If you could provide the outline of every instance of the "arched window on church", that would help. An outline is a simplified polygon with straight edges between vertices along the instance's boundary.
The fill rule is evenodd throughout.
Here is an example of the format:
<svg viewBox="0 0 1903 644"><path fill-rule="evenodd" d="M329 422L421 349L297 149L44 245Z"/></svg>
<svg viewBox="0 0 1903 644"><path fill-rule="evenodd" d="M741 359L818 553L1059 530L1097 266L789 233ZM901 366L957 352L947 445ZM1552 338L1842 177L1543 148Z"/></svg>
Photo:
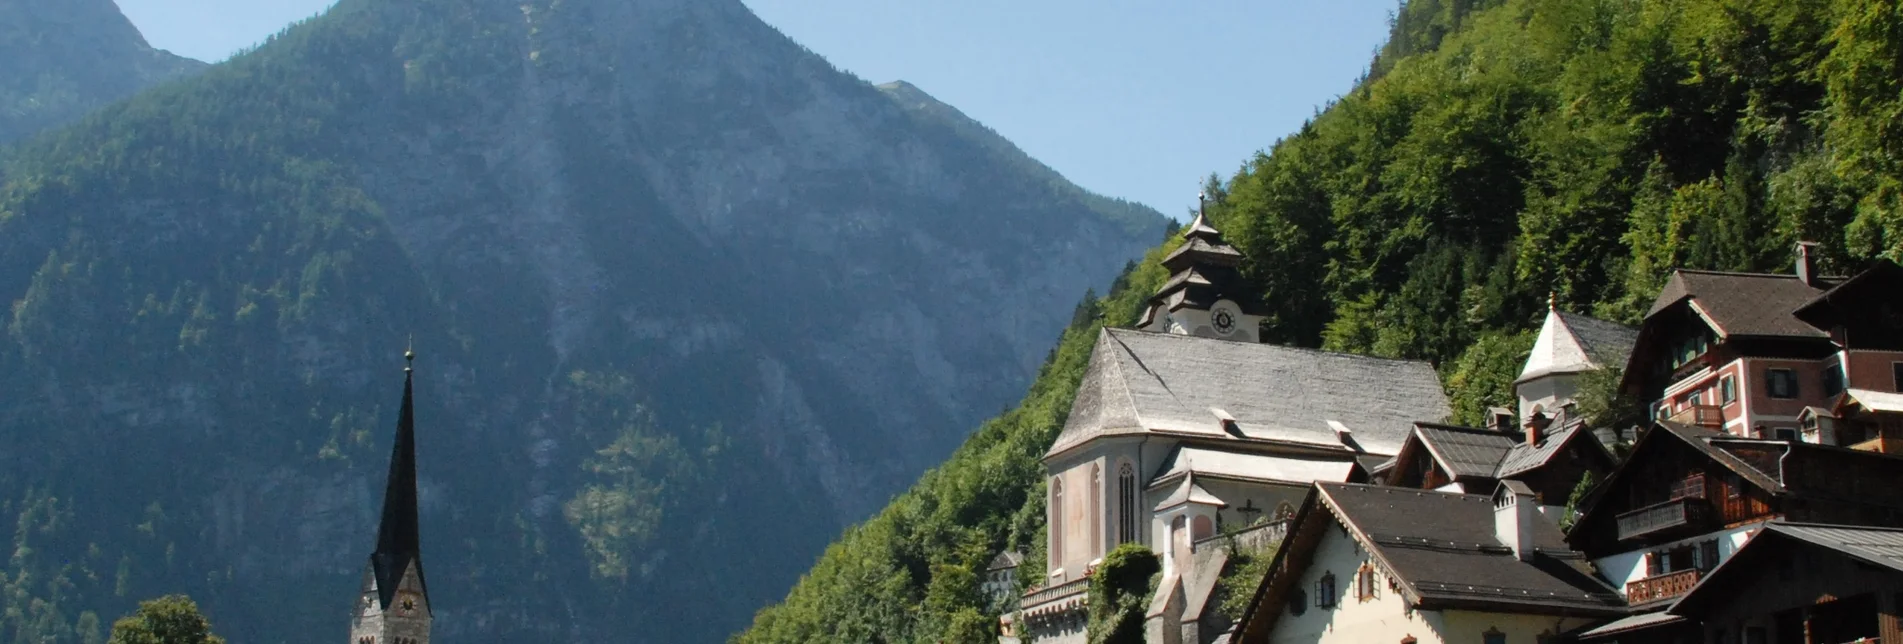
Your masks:
<svg viewBox="0 0 1903 644"><path fill-rule="evenodd" d="M1090 556L1103 554L1102 537L1104 518L1104 513L1102 500L1104 483L1100 464L1092 463L1091 468L1091 481L1088 499L1089 505L1086 511L1086 519L1089 523L1088 537L1090 541L1088 547Z"/></svg>
<svg viewBox="0 0 1903 644"><path fill-rule="evenodd" d="M1049 511L1050 521L1050 558L1053 568L1060 567L1064 564L1063 533L1064 528L1063 519L1065 508L1063 502L1063 485L1061 477L1052 477L1050 491L1050 507Z"/></svg>
<svg viewBox="0 0 1903 644"><path fill-rule="evenodd" d="M1117 509L1118 525L1118 544L1138 541L1138 531L1137 490L1135 473L1133 465L1127 461L1120 464L1118 475L1118 505Z"/></svg>

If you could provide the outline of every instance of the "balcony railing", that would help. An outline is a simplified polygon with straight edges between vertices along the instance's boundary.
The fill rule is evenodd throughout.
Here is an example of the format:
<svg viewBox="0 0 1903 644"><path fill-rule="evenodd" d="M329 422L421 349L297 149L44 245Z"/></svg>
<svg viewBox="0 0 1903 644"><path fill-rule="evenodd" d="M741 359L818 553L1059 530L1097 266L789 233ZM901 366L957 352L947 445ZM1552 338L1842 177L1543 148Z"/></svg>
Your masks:
<svg viewBox="0 0 1903 644"><path fill-rule="evenodd" d="M1036 613L1052 604L1088 593L1089 578L1085 577L1074 581L1045 588L1031 590L1027 592L1020 604L1025 613Z"/></svg>
<svg viewBox="0 0 1903 644"><path fill-rule="evenodd" d="M1692 405L1671 416L1668 420L1678 423L1716 429L1721 429L1725 422L1721 407L1717 405Z"/></svg>
<svg viewBox="0 0 1903 644"><path fill-rule="evenodd" d="M1631 582L1626 585L1628 604L1635 605L1678 597L1690 591L1700 580L1700 570L1690 569L1656 576Z"/></svg>
<svg viewBox="0 0 1903 644"><path fill-rule="evenodd" d="M1683 529L1695 529L1705 527L1709 518L1709 505L1701 498L1683 498L1619 514L1616 518L1618 538L1623 541Z"/></svg>

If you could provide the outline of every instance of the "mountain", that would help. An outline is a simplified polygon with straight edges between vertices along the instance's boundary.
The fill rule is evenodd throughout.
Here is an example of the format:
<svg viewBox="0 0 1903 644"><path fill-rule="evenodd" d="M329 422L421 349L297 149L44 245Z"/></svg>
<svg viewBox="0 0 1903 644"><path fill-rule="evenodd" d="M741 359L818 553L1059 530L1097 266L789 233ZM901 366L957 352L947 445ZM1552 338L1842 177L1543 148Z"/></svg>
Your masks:
<svg viewBox="0 0 1903 644"><path fill-rule="evenodd" d="M205 64L152 48L112 0L0 0L0 60L9 61L0 68L0 145L73 121L100 106L125 98L156 83L197 73Z"/></svg>
<svg viewBox="0 0 1903 644"><path fill-rule="evenodd" d="M1210 217L1249 259L1244 272L1273 311L1262 331L1268 342L1436 362L1461 422L1478 423L1488 406L1510 404L1511 387L1550 299L1564 309L1630 322L1642 316L1673 267L1788 273L1797 240L1817 241L1828 273L1851 274L1875 257L1903 257L1903 139L1896 130L1903 103L1903 6L1894 0L1408 0L1396 15L1390 38L1357 86L1227 179L1207 184ZM988 562L1007 547L1026 553L1021 585L1040 581L1046 540L1042 457L1068 412L1099 324L1133 325L1145 299L1167 277L1156 263L1177 241L1155 249L1102 300L1085 304L1019 405L985 424L961 448L873 518L845 532L780 604L762 610L737 642L882 641L973 641L995 635L998 609L979 592Z"/></svg>
<svg viewBox="0 0 1903 644"><path fill-rule="evenodd" d="M138 598L188 591L233 642L325 642L342 636L373 526L407 344L414 339L423 543L439 639L457 642L719 640L787 588L840 528L867 516L1024 388L1084 292L1101 288L1163 233L1166 217L1074 188L997 138L916 108L835 69L758 20L737 0L347 0L245 54L181 82L164 84L12 151L0 177L0 301L11 303L0 350L0 510L20 526L0 575L0 631L75 643Z"/></svg>

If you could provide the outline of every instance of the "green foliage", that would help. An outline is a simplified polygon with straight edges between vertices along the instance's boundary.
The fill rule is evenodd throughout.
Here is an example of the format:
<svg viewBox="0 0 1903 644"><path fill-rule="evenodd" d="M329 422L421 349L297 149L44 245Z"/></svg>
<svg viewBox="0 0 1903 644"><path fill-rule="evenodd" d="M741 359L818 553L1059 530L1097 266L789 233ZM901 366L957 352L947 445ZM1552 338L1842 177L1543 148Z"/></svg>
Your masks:
<svg viewBox="0 0 1903 644"><path fill-rule="evenodd" d="M1645 421L1648 413L1644 403L1625 393L1619 388L1623 373L1623 368L1607 368L1585 374L1579 379L1579 389L1575 398L1577 411L1584 417L1590 419L1594 426L1612 429L1624 435Z"/></svg>
<svg viewBox="0 0 1903 644"><path fill-rule="evenodd" d="M1491 332L1481 337L1454 362L1446 378L1446 387L1452 394L1453 422L1473 426L1481 426L1487 418L1487 410L1492 407L1503 407L1517 410L1517 400L1513 386L1532 348L1536 336L1533 331L1514 333Z"/></svg>
<svg viewBox="0 0 1903 644"><path fill-rule="evenodd" d="M1219 577L1214 593L1214 599L1218 612L1232 623L1238 622L1249 607L1257 587L1266 576L1275 554L1282 542L1278 540L1253 548L1234 548L1231 552L1224 571Z"/></svg>
<svg viewBox="0 0 1903 644"><path fill-rule="evenodd" d="M1141 644L1144 640L1144 618L1161 569L1161 559L1145 545L1140 543L1124 543L1106 554L1090 579L1087 637L1090 644Z"/></svg>
<svg viewBox="0 0 1903 644"><path fill-rule="evenodd" d="M579 533L596 578L625 580L660 528L666 511L689 498L678 488L691 487L705 476L724 448L724 439L718 427L699 433L661 431L648 407L639 401L633 383L627 377L577 371L570 375L570 384L578 393L577 423L612 437L610 442L581 464L587 480L563 506L565 517ZM652 574L652 561L637 566L642 577ZM699 449L683 445L682 435L698 439Z"/></svg>
<svg viewBox="0 0 1903 644"><path fill-rule="evenodd" d="M180 595L170 595L142 602L134 613L115 621L108 644L224 644L224 639L212 633L210 621L200 613L196 604L188 597Z"/></svg>
<svg viewBox="0 0 1903 644"><path fill-rule="evenodd" d="M1562 531L1569 531L1578 518L1580 510L1598 482L1596 473L1589 470L1584 472L1580 480L1569 494L1562 517L1558 523Z"/></svg>

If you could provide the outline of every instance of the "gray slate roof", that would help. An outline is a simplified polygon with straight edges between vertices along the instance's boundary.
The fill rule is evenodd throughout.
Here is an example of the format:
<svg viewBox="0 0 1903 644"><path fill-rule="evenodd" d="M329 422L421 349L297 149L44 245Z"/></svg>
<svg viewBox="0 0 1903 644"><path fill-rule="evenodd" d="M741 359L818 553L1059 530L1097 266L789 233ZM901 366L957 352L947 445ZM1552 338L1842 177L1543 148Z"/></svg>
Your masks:
<svg viewBox="0 0 1903 644"><path fill-rule="evenodd" d="M1513 447L1524 441L1520 435L1476 428L1420 423L1417 430L1425 446L1454 477L1474 477L1497 478L1496 472L1501 461Z"/></svg>
<svg viewBox="0 0 1903 644"><path fill-rule="evenodd" d="M1649 317L1686 298L1692 298L1725 335L1815 338L1828 338L1827 334L1795 317L1794 312L1822 295L1826 290L1807 285L1792 275L1757 274L1679 270L1674 273L1648 313Z"/></svg>
<svg viewBox="0 0 1903 644"><path fill-rule="evenodd" d="M1617 592L1591 574L1585 555L1570 549L1556 526L1542 519L1533 527L1535 554L1532 562L1522 562L1495 537L1493 504L1489 495L1461 494L1354 484L1317 483L1322 500L1368 546L1390 572L1407 584L1427 607L1508 606L1569 609L1610 615L1623 612L1624 604Z"/></svg>
<svg viewBox="0 0 1903 644"><path fill-rule="evenodd" d="M1867 562L1903 572L1903 529L1894 529L1795 523L1771 523L1766 529L1854 556Z"/></svg>
<svg viewBox="0 0 1903 644"><path fill-rule="evenodd" d="M1609 367L1624 367L1637 340L1637 330L1619 324L1550 308L1537 339L1516 382L1522 382L1550 374L1579 373Z"/></svg>
<svg viewBox="0 0 1903 644"><path fill-rule="evenodd" d="M1524 473L1545 465L1562 452L1562 448L1575 438L1584 437L1597 443L1583 419L1562 412L1550 425L1544 438L1538 444L1528 445L1524 439L1524 434L1439 424L1417 423L1417 435L1429 452L1457 479L1503 479Z"/></svg>
<svg viewBox="0 0 1903 644"><path fill-rule="evenodd" d="M1065 426L1047 455L1054 455L1098 437L1164 432L1213 438L1255 439L1349 451L1328 422L1333 420L1352 430L1352 442L1367 453L1394 455L1416 421L1440 419L1448 415L1449 406L1433 368L1425 362L1384 359L1288 347L1106 328L1099 338ZM1212 409L1222 409L1235 418L1240 437L1226 433Z"/></svg>

